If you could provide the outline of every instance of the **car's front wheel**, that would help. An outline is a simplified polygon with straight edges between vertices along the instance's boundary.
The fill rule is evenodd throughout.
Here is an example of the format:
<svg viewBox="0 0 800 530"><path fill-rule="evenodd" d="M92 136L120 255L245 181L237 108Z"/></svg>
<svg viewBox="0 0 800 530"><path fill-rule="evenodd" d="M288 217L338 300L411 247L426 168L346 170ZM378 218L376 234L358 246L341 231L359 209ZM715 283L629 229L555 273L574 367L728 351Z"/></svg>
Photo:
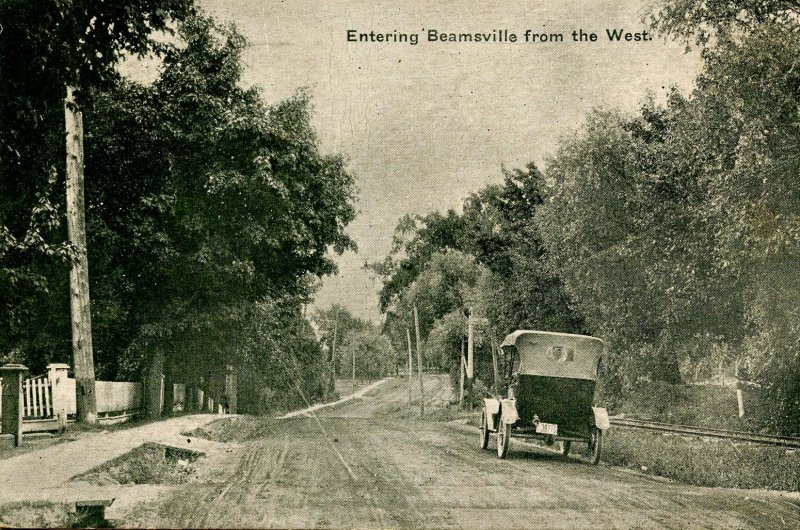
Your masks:
<svg viewBox="0 0 800 530"><path fill-rule="evenodd" d="M480 449L486 449L488 445L489 435L488 419L485 407L482 413L481 421L480 440Z"/></svg>

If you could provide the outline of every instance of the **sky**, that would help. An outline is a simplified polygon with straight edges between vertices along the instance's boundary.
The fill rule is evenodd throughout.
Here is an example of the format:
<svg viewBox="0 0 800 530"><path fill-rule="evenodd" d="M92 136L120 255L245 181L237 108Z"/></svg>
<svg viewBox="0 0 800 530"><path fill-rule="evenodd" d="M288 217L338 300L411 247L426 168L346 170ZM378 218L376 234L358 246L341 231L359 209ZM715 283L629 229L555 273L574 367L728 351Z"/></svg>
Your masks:
<svg viewBox="0 0 800 530"><path fill-rule="evenodd" d="M359 252L336 257L340 274L325 279L314 306L343 305L359 316L380 321L376 296L381 284L362 268L365 261L379 260L388 253L395 224L404 214L425 214L435 210L459 209L465 196L501 179L501 167L521 167L533 161L542 167L561 139L576 133L589 110L598 107L634 110L648 92L661 101L672 85L688 92L701 65L697 54L685 54L683 45L656 37L647 41L610 42L605 29L641 32L647 28L641 21L646 1L475 1L407 0L401 2L337 1L200 0L200 5L219 22L234 22L251 44L244 55L244 84L259 84L268 103L280 101L307 86L315 108L313 120L324 153L344 153L359 188L358 217L346 230L359 244ZM428 30L447 33L490 33L496 29L516 34L517 42L428 42ZM420 42L348 42L346 31L418 34ZM563 34L564 42L524 42L524 32ZM573 42L572 31L580 29L598 34L595 42Z"/></svg>

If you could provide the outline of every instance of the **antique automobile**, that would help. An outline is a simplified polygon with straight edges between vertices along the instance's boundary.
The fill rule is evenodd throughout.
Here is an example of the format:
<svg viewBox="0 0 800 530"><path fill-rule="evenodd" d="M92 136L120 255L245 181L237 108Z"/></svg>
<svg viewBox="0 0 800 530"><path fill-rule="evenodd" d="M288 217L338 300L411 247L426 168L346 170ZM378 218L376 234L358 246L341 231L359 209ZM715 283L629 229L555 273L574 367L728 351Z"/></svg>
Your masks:
<svg viewBox="0 0 800 530"><path fill-rule="evenodd" d="M505 397L497 396L485 398L481 423L480 448L487 449L490 432L496 432L498 458L506 458L511 436L542 439L548 446L560 441L561 452L567 458L572 442L586 443L588 460L593 464L599 463L602 447L602 434L610 425L606 409L592 406L598 369L604 346L603 340L589 336L528 330L518 330L508 335L501 344L503 388L507 389Z"/></svg>

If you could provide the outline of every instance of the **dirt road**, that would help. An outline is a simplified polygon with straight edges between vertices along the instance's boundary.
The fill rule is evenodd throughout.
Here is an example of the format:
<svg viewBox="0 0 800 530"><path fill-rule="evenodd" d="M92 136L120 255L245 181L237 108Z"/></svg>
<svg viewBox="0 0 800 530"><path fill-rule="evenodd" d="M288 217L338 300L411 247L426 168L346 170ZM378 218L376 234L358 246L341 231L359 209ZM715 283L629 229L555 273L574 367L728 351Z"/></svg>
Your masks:
<svg viewBox="0 0 800 530"><path fill-rule="evenodd" d="M685 528L800 527L800 507L780 494L692 487L660 481L608 466L593 467L576 461L566 462L546 451L512 443L510 458L500 462L492 451L479 450L477 430L457 423L414 418L418 405L409 408L406 382L395 378L363 396L338 406L318 411L318 418L298 417L283 420L240 417L225 419L206 428L207 435L229 445L228 452L220 452L200 463L196 479L182 486L158 489L158 494L125 512L116 523L127 526L212 527L272 527L405 528L456 527L475 528L549 527L608 528L652 527ZM449 398L447 378L430 375L425 379L428 409Z"/></svg>

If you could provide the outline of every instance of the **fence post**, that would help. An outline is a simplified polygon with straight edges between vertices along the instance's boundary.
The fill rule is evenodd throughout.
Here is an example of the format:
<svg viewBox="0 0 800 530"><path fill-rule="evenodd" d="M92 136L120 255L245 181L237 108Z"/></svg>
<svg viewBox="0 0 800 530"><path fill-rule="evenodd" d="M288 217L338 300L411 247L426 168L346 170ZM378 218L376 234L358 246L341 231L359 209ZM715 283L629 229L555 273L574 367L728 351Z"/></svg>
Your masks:
<svg viewBox="0 0 800 530"><path fill-rule="evenodd" d="M2 390L2 427L2 433L7 434L14 434L14 443L16 447L22 446L23 436L22 430L23 412L22 387L22 379L28 368L20 364L6 364L0 368L0 375L3 381Z"/></svg>
<svg viewBox="0 0 800 530"><path fill-rule="evenodd" d="M50 383L52 400L53 414L57 419L59 431L63 431L66 427L67 419L67 407L69 400L68 392L66 384L68 373L69 365L61 363L52 363L47 366L49 383Z"/></svg>
<svg viewBox="0 0 800 530"><path fill-rule="evenodd" d="M237 375L233 365L226 365L225 390L225 395L227 398L227 413L232 414L237 414Z"/></svg>

